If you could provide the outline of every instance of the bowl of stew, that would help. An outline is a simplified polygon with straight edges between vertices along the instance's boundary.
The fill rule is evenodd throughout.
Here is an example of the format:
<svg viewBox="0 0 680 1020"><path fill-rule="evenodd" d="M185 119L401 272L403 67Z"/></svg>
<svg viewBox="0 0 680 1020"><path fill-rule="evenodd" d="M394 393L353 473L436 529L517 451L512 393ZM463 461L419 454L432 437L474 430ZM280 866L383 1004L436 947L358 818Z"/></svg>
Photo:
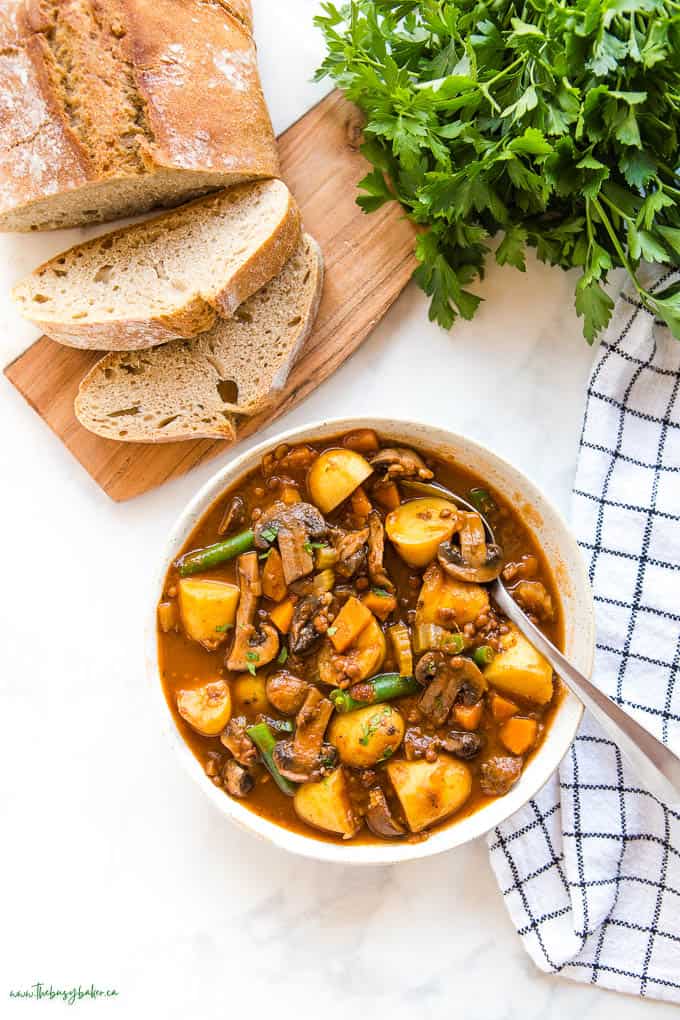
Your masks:
<svg viewBox="0 0 680 1020"><path fill-rule="evenodd" d="M494 605L487 586L499 574L517 602L586 676L592 668L594 633L592 596L578 547L557 509L520 471L479 443L440 428L413 422L368 418L323 422L285 432L234 459L209 480L183 512L169 538L154 586L152 619L148 629L148 668L167 734L189 772L222 813L243 828L287 850L318 859L346 863L388 863L436 854L484 834L522 806L543 786L569 748L583 710L546 661ZM486 534L480 513L492 524L495 543ZM450 496L464 497L472 509L461 509Z"/></svg>

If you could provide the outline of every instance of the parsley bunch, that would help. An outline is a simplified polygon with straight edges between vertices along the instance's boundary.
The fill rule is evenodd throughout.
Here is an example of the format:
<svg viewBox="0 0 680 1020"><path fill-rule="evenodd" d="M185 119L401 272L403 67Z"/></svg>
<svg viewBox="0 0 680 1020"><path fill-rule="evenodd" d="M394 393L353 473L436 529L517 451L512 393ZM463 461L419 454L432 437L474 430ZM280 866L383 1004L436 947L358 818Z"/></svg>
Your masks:
<svg viewBox="0 0 680 1020"><path fill-rule="evenodd" d="M680 3L669 0L416 0L409 2L355 0L341 7L326 2L315 21L325 36L328 53L316 77L329 76L367 115L363 152L374 168L361 183L360 206L368 213L396 199L419 226L416 279L431 299L430 317L448 329L459 315L471 319L481 299L465 288L483 273L491 236L502 234L494 259L524 271L526 245L533 247L541 260L566 269L581 268L574 301L589 343L609 322L614 303L602 287L612 267L626 267L642 300L680 338L680 285L651 295L636 276L641 261L680 264L680 184L678 150L680 119Z"/></svg>

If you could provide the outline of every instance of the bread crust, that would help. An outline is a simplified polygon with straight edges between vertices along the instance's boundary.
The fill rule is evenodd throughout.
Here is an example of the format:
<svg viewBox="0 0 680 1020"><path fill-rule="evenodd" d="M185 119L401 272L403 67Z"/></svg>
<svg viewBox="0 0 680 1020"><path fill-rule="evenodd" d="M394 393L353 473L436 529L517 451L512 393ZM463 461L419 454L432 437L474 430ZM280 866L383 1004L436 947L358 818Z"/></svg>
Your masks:
<svg viewBox="0 0 680 1020"><path fill-rule="evenodd" d="M273 130L260 85L248 6L244 0L6 0L0 23L0 77L4 85L0 99L0 231L70 226L178 203L189 197L240 181L278 176L279 164ZM130 198L114 185L136 182Z"/></svg>
<svg viewBox="0 0 680 1020"><path fill-rule="evenodd" d="M127 319L56 322L27 312L20 296L25 281L21 281L14 289L13 296L19 300L21 313L51 338L65 345L85 349L118 351L146 349L176 338L190 338L211 328L217 316L230 317L241 303L279 273L299 242L301 230L300 211L292 195L286 188L286 203L279 220L263 244L246 259L215 294L190 293L184 303L168 313L154 315L147 319L131 318ZM201 198L174 211L110 232L105 238L122 238L143 234L150 229L162 227L178 217L185 217L193 209L219 201L219 193ZM52 268L61 259L101 243L102 236L57 255L34 270L29 280ZM230 190L230 194L249 190L253 185L244 184Z"/></svg>

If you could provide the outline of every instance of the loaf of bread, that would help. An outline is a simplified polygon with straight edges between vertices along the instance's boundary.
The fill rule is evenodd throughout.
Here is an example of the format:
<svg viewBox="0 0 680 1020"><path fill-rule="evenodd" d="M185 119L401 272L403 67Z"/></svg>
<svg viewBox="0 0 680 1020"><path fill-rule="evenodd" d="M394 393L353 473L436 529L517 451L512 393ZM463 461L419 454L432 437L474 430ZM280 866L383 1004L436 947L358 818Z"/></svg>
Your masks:
<svg viewBox="0 0 680 1020"><path fill-rule="evenodd" d="M279 169L275 140L259 81L249 0L1 0L0 19L0 230L22 231L53 228L114 219L160 206L171 206L236 182L277 176Z"/></svg>
<svg viewBox="0 0 680 1020"><path fill-rule="evenodd" d="M75 406L77 417L87 429L105 438L128 441L166 442L204 437L234 439L237 414L254 414L264 409L279 393L316 317L322 288L323 264L320 249L312 238L304 234L297 250L279 274L241 306L231 320L220 319L212 329L191 341L175 341L148 351L109 354L99 361L82 381Z"/></svg>
<svg viewBox="0 0 680 1020"><path fill-rule="evenodd" d="M280 271L298 245L300 234L300 211L283 181L271 179L237 186L197 200L165 214L101 236L74 247L44 263L14 288L13 296L22 314L55 340L70 346L106 350L145 349L177 337L190 338L212 327L218 315L229 317L239 305Z"/></svg>

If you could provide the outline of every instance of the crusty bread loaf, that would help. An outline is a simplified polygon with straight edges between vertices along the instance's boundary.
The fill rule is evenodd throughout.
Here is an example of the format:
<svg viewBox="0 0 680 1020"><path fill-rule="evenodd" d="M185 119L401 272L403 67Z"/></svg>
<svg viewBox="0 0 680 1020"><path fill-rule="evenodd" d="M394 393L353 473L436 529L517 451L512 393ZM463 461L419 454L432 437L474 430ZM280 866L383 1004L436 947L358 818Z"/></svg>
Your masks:
<svg viewBox="0 0 680 1020"><path fill-rule="evenodd" d="M247 0L1 0L0 19L0 230L36 230L109 220L161 206L175 205L212 190L242 181L277 176L279 169L276 146L258 75Z"/></svg>
<svg viewBox="0 0 680 1020"><path fill-rule="evenodd" d="M109 354L97 363L82 382L75 405L76 415L86 428L107 439L148 442L166 442L203 437L234 438L235 414L252 414L265 408L283 386L292 365L315 320L322 288L323 264L320 249L312 238L304 234L297 250L279 274L241 306L231 320L219 320L213 329L191 341L175 341L147 352Z"/></svg>
<svg viewBox="0 0 680 1020"><path fill-rule="evenodd" d="M210 328L219 314L228 318L241 303L279 272L300 242L299 209L284 183L272 179L236 187L201 199L153 219L109 233L72 248L43 264L14 288L13 296L21 312L52 338L70 346L106 350L131 350L148 348L177 337L189 338Z"/></svg>

